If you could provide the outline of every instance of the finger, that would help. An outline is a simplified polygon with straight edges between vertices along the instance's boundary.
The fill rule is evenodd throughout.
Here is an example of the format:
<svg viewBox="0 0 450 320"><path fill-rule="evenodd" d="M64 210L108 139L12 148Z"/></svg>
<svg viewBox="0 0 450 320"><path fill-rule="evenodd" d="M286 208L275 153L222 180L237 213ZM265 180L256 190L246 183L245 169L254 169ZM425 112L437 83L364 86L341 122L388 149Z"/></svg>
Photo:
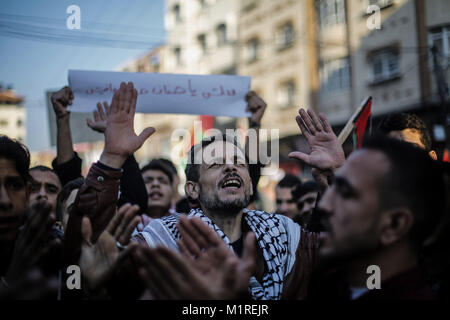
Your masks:
<svg viewBox="0 0 450 320"><path fill-rule="evenodd" d="M126 107L126 102L127 86L125 82L122 82L120 86L119 95L119 111L125 111Z"/></svg>
<svg viewBox="0 0 450 320"><path fill-rule="evenodd" d="M110 108L107 102L105 101L104 100L103 104L107 117L110 113Z"/></svg>
<svg viewBox="0 0 450 320"><path fill-rule="evenodd" d="M31 218L30 228L27 231L32 239L32 243L36 243L39 242L44 233L48 230L50 223L55 220L54 215L52 216L51 212L51 208L48 204L44 204L38 203L35 207L36 210Z"/></svg>
<svg viewBox="0 0 450 320"><path fill-rule="evenodd" d="M255 95L257 94L253 91L249 91L246 95L245 97L245 101L247 101L247 102Z"/></svg>
<svg viewBox="0 0 450 320"><path fill-rule="evenodd" d="M160 296L165 297L165 299L173 299L177 296L176 292L181 290L177 287L181 280L179 275L171 264L167 262L166 258L154 249L145 248L149 250L141 250L144 254L145 267L150 281L152 285L149 289L151 290L154 285L158 290Z"/></svg>
<svg viewBox="0 0 450 320"><path fill-rule="evenodd" d="M119 209L112 218L108 224L105 230L109 233L114 236L114 235L119 224L123 217L124 213L120 211L120 209ZM124 206L127 205L126 203Z"/></svg>
<svg viewBox="0 0 450 320"><path fill-rule="evenodd" d="M316 129L312 122L312 121L310 117L304 109L302 109L304 108L300 109L300 115L309 132L313 135L316 133Z"/></svg>
<svg viewBox="0 0 450 320"><path fill-rule="evenodd" d="M124 110L126 113L130 113L132 100L133 99L134 89L133 84L132 82L128 82L126 90L125 101Z"/></svg>
<svg viewBox="0 0 450 320"><path fill-rule="evenodd" d="M48 240L50 236L52 228L56 220L55 214L51 213L44 222L38 229L35 235L34 236L34 240L30 243L29 248L33 253L34 255L35 253L38 258L45 251L48 244ZM38 248L39 252L39 253L36 254L35 252Z"/></svg>
<svg viewBox="0 0 450 320"><path fill-rule="evenodd" d="M93 113L94 118L95 122L97 122L101 119L100 118L98 111L94 110Z"/></svg>
<svg viewBox="0 0 450 320"><path fill-rule="evenodd" d="M88 245L93 245L91 244L92 230L92 226L90 220L87 216L84 216L82 220L82 224L81 229L83 241Z"/></svg>
<svg viewBox="0 0 450 320"><path fill-rule="evenodd" d="M140 278L144 283L149 291L154 301L155 300L166 300L167 296L163 293L158 284L158 283L155 284L148 270L144 267L139 267L138 272Z"/></svg>
<svg viewBox="0 0 450 320"><path fill-rule="evenodd" d="M333 131L331 126L328 120L324 114L322 112L320 115L319 113L319 118L320 118L323 124L324 130L329 133L332 133Z"/></svg>
<svg viewBox="0 0 450 320"><path fill-rule="evenodd" d="M94 123L90 118L86 118L87 125L92 129L94 129L95 124Z"/></svg>
<svg viewBox="0 0 450 320"><path fill-rule="evenodd" d="M144 129L138 137L139 145L140 148L144 143L155 131L156 130L152 127L147 127L149 128Z"/></svg>
<svg viewBox="0 0 450 320"><path fill-rule="evenodd" d="M136 243L132 243L125 248L124 250L120 252L115 263L115 267L114 268L120 267L125 261L139 246L139 244L135 242Z"/></svg>
<svg viewBox="0 0 450 320"><path fill-rule="evenodd" d="M103 120L103 121L107 119L105 112L102 105L100 104L102 103L98 103L97 106L98 112L101 120Z"/></svg>
<svg viewBox="0 0 450 320"><path fill-rule="evenodd" d="M177 242L179 250L182 256L191 263L194 263L195 260L193 255L190 252L181 239L180 238Z"/></svg>
<svg viewBox="0 0 450 320"><path fill-rule="evenodd" d="M310 164L310 155L297 151L296 151L288 154L288 157L292 158L297 159L306 163L306 164Z"/></svg>
<svg viewBox="0 0 450 320"><path fill-rule="evenodd" d="M124 245L128 245L130 243L131 237L133 234L133 233L137 227L141 222L141 217L137 216L136 215L126 227L125 230L121 236L121 237L119 240L120 243Z"/></svg>
<svg viewBox="0 0 450 320"><path fill-rule="evenodd" d="M131 203L127 203L123 205L118 209L118 214L120 215L120 219L118 224L111 234L117 239L119 237L123 230L125 225L129 222L130 218L129 214L127 217L127 214L132 207L133 207Z"/></svg>
<svg viewBox="0 0 450 320"><path fill-rule="evenodd" d="M201 254L201 248L194 239L191 235L192 231L190 233L189 228L189 227L183 219L188 219L184 217L183 216L178 224L178 230L180 231L181 237L181 241L186 249L192 256L197 257Z"/></svg>
<svg viewBox="0 0 450 320"><path fill-rule="evenodd" d="M134 115L136 110L137 96L138 96L137 91L136 89L133 89L132 94L131 100L129 113Z"/></svg>
<svg viewBox="0 0 450 320"><path fill-rule="evenodd" d="M201 235L205 242L206 242L205 247L209 245L218 246L224 243L222 239L218 236L216 232L214 231L200 219L196 217L190 219L192 224L195 228L197 232Z"/></svg>
<svg viewBox="0 0 450 320"><path fill-rule="evenodd" d="M110 113L113 114L114 114L120 111L120 89L115 91L111 102L110 109Z"/></svg>
<svg viewBox="0 0 450 320"><path fill-rule="evenodd" d="M138 225L140 221L140 217L135 216L139 211L139 206L136 205L131 207L125 215L121 222L117 231L117 235L116 238L122 245L126 245L130 242L131 235L136 227Z"/></svg>
<svg viewBox="0 0 450 320"><path fill-rule="evenodd" d="M309 131L306 127L301 117L299 116L297 116L296 119L298 125L302 133L305 137L307 140L311 137L311 133Z"/></svg>
<svg viewBox="0 0 450 320"><path fill-rule="evenodd" d="M319 119L313 110L309 109L308 108L307 112L309 115L316 130L317 129L319 131L323 131L323 127L320 120Z"/></svg>

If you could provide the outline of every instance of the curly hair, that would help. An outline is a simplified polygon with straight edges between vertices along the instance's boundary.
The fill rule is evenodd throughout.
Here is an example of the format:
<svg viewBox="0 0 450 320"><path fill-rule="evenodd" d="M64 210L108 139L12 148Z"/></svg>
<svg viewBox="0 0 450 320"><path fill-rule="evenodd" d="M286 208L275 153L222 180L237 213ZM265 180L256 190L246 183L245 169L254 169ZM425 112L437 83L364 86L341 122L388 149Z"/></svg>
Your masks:
<svg viewBox="0 0 450 320"><path fill-rule="evenodd" d="M396 114L390 114L385 117L379 126L379 130L387 134L393 131L401 131L407 129L411 129L419 131L420 135L420 139L425 148L426 151L431 151L431 138L426 125L418 116L414 114L402 113Z"/></svg>

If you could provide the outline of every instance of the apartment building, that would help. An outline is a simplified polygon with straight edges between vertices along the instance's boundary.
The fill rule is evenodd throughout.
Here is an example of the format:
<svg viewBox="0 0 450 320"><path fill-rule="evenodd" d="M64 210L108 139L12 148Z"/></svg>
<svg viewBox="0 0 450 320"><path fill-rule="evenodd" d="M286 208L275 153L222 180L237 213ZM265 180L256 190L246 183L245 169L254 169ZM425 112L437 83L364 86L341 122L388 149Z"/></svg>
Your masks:
<svg viewBox="0 0 450 320"><path fill-rule="evenodd" d="M24 99L18 95L11 89L9 88L5 90L0 86L0 134L10 136L8 137L13 138L25 143L26 139L26 111L23 105Z"/></svg>

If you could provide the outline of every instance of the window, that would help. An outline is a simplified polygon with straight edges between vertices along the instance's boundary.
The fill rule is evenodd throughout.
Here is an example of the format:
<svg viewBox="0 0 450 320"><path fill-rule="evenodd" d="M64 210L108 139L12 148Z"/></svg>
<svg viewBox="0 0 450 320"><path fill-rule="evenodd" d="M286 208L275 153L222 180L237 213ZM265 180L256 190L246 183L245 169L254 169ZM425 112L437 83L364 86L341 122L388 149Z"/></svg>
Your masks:
<svg viewBox="0 0 450 320"><path fill-rule="evenodd" d="M321 84L320 91L324 93L334 92L349 89L350 87L350 77L349 62L348 58L342 58L340 59L332 60L330 61L322 62L320 66L320 80Z"/></svg>
<svg viewBox="0 0 450 320"><path fill-rule="evenodd" d="M399 57L397 51L390 49L392 50L387 50L378 52L373 55L370 59L371 59L370 63L372 71L372 82L376 83L388 80L395 78L399 76Z"/></svg>
<svg viewBox="0 0 450 320"><path fill-rule="evenodd" d="M198 40L202 55L208 54L207 53L207 49L206 36L205 34L201 34L198 36Z"/></svg>
<svg viewBox="0 0 450 320"><path fill-rule="evenodd" d="M252 38L247 42L246 51L247 54L246 57L247 62L250 63L255 61L258 59L259 49L259 42L258 38Z"/></svg>
<svg viewBox="0 0 450 320"><path fill-rule="evenodd" d="M294 30L293 26L291 22L287 22L278 30L277 35L277 45L279 49L283 49L289 47L293 44L294 40Z"/></svg>
<svg viewBox="0 0 450 320"><path fill-rule="evenodd" d="M292 106L295 102L296 88L295 84L293 80L291 80L284 82L280 87L278 93L278 103L281 108L286 108Z"/></svg>
<svg viewBox="0 0 450 320"><path fill-rule="evenodd" d="M225 45L227 42L227 29L225 24L219 24L216 30L217 38L217 43L219 47Z"/></svg>
<svg viewBox="0 0 450 320"><path fill-rule="evenodd" d="M429 34L429 43L430 49L436 48L435 49L436 54L441 66L441 67L445 69L450 66L450 26L444 26L446 27L441 27L431 30ZM431 53L430 58L433 62L433 57Z"/></svg>
<svg viewBox="0 0 450 320"><path fill-rule="evenodd" d="M330 26L336 24L345 23L345 11L344 0L320 0L318 5L319 11L319 17L320 27L325 27Z"/></svg>
<svg viewBox="0 0 450 320"><path fill-rule="evenodd" d="M183 62L182 64L182 59L181 48L178 47L174 49L174 53L176 66L182 66Z"/></svg>
<svg viewBox="0 0 450 320"><path fill-rule="evenodd" d="M181 9L179 4L175 4L177 5L174 5L172 10L175 23L179 23L182 22L181 13Z"/></svg>

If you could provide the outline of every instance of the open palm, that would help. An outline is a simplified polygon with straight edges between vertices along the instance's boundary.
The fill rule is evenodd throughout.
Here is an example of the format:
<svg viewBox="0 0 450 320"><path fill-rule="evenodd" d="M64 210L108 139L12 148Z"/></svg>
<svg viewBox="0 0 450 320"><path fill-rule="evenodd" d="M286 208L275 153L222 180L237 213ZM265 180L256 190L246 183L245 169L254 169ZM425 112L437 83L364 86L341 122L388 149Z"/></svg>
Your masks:
<svg viewBox="0 0 450 320"><path fill-rule="evenodd" d="M305 111L304 109L300 109L298 114L301 114L295 118L298 124L309 145L311 152L308 154L298 151L289 153L289 157L298 159L315 168L323 170L331 169L335 169L341 166L345 160L344 152L326 117L322 113L319 117L311 110Z"/></svg>
<svg viewBox="0 0 450 320"><path fill-rule="evenodd" d="M138 150L149 136L155 132L155 129L150 127L145 129L141 134L137 135L134 130L134 120L136 108L137 96L137 91L135 90L132 81L127 84L122 82L119 90L116 91L112 100L110 108L110 113L107 119L107 123L105 135L105 152L112 155L128 156Z"/></svg>

